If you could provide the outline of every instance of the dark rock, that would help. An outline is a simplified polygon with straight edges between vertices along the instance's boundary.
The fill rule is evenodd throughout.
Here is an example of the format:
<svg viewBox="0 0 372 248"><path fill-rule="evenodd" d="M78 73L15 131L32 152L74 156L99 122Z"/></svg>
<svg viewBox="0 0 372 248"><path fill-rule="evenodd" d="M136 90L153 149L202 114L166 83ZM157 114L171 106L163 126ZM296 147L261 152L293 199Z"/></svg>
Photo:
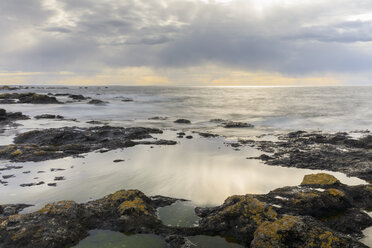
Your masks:
<svg viewBox="0 0 372 248"><path fill-rule="evenodd" d="M64 117L59 115L48 114L44 114L42 115L38 115L33 118L37 119L64 119Z"/></svg>
<svg viewBox="0 0 372 248"><path fill-rule="evenodd" d="M131 98L124 98L120 101L125 102L133 102L133 99Z"/></svg>
<svg viewBox="0 0 372 248"><path fill-rule="evenodd" d="M186 119L176 119L178 120L174 121L174 123L183 124L191 124L191 121Z"/></svg>
<svg viewBox="0 0 372 248"><path fill-rule="evenodd" d="M156 116L154 117L148 118L148 120L166 120L169 118L167 117Z"/></svg>
<svg viewBox="0 0 372 248"><path fill-rule="evenodd" d="M0 205L0 218L3 217L5 217L17 214L24 209L28 207L32 206L34 205L22 204L8 204L6 205Z"/></svg>
<svg viewBox="0 0 372 248"><path fill-rule="evenodd" d="M190 135L189 135L184 138L188 139L192 139L194 137Z"/></svg>
<svg viewBox="0 0 372 248"><path fill-rule="evenodd" d="M13 99L13 100L17 99L18 101L14 103L20 103L39 104L54 104L61 103L55 97L47 96L49 95L44 95L33 93L15 93L9 94L11 93L0 94L0 99Z"/></svg>
<svg viewBox="0 0 372 248"><path fill-rule="evenodd" d="M105 102L101 100L97 99L93 99L87 103L90 104L101 105L105 104Z"/></svg>
<svg viewBox="0 0 372 248"><path fill-rule="evenodd" d="M39 161L77 155L95 150L106 149L111 150L119 148L131 147L138 144L153 145L174 145L178 142L167 140L141 141L143 139L147 139L152 138L151 134L158 134L163 132L158 129L136 127L130 128L113 127L107 126L101 127L81 128L71 127L36 130L20 134L14 139L15 145L4 146L0 146L0 159L8 159L12 161Z"/></svg>
<svg viewBox="0 0 372 248"><path fill-rule="evenodd" d="M16 176L12 175L14 174L10 175L5 175L1 176L4 178L2 179L8 179Z"/></svg>
<svg viewBox="0 0 372 248"><path fill-rule="evenodd" d="M69 95L68 97L74 100L86 100L87 98L82 95Z"/></svg>
<svg viewBox="0 0 372 248"><path fill-rule="evenodd" d="M0 90L17 90L21 88L16 87L6 86L0 86Z"/></svg>
<svg viewBox="0 0 372 248"><path fill-rule="evenodd" d="M260 150L271 154L266 156L260 157L266 164L271 165L322 170L328 170L341 172L351 176L356 176L372 183L372 156L370 152L372 145L372 136L368 135L358 139L352 139L347 133L325 134L327 133L298 131L285 134L279 136L279 141L254 141L248 142L239 141L239 143L253 146Z"/></svg>
<svg viewBox="0 0 372 248"><path fill-rule="evenodd" d="M126 160L121 159L117 159L112 162L116 163L123 162Z"/></svg>
<svg viewBox="0 0 372 248"><path fill-rule="evenodd" d="M187 134L184 132L178 132L177 135L181 136L185 136Z"/></svg>
<svg viewBox="0 0 372 248"><path fill-rule="evenodd" d="M88 121L85 123L97 125L100 125L105 124L103 122L99 121L91 120L93 121Z"/></svg>
<svg viewBox="0 0 372 248"><path fill-rule="evenodd" d="M51 187L56 187L57 185L57 183L48 183L47 185Z"/></svg>
<svg viewBox="0 0 372 248"><path fill-rule="evenodd" d="M207 138L214 138L219 136L220 135L210 133L202 132L197 133L202 137Z"/></svg>
<svg viewBox="0 0 372 248"><path fill-rule="evenodd" d="M226 122L228 123L223 123L223 127L226 128L252 128L255 126L253 125L248 123L242 122Z"/></svg>
<svg viewBox="0 0 372 248"><path fill-rule="evenodd" d="M54 180L55 181L60 181L65 180L65 177L61 176L57 176L59 177L55 177Z"/></svg>
<svg viewBox="0 0 372 248"><path fill-rule="evenodd" d="M51 168L50 171L52 172L61 171L65 171L65 169L57 168Z"/></svg>
<svg viewBox="0 0 372 248"><path fill-rule="evenodd" d="M0 242L5 248L22 247L26 248L35 247L70 247L88 235L88 231L92 229L105 229L130 233L154 233L154 231L167 233L169 228L162 225L156 215L157 204L143 194L139 191L135 190L126 191L122 190L101 199L82 204L78 204L72 201L62 201L55 203L48 204L43 208L37 212L21 215L15 215L0 219Z"/></svg>

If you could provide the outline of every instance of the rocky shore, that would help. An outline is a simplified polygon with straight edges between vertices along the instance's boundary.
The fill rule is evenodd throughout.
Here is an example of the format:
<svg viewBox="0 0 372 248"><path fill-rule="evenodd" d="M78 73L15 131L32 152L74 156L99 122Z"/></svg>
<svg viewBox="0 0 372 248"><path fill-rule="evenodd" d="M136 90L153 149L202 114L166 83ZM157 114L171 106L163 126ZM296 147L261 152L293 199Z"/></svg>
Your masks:
<svg viewBox="0 0 372 248"><path fill-rule="evenodd" d="M101 149L111 150L120 148L131 147L139 144L154 145L175 145L177 142L170 140L153 139L152 134L159 134L163 131L159 129L138 127L128 128L105 126L99 127L84 128L70 127L36 130L23 133L16 136L13 144L6 146L0 146L0 159L5 159L16 162L33 161L39 161L67 157Z"/></svg>
<svg viewBox="0 0 372 248"><path fill-rule="evenodd" d="M156 209L171 204L178 200L160 196L148 197L138 190L122 190L100 199L81 204L71 201L64 201L48 204L37 212L26 214L14 214L10 215L0 211L0 243L6 247L71 247L87 236L90 229L103 229L135 234L140 233L150 233L162 236L170 247L190 247L185 236L204 235L218 235L232 240L246 247L367 247L356 239L362 236L361 230L372 225L372 218L364 210L372 207L372 185L346 186L330 175L321 173L305 176L300 186L279 188L264 195L251 195L231 196L220 206L209 208L196 208L195 212L201 218L198 227L185 228L166 226L157 218ZM12 208L13 213L21 209L27 205ZM8 207L3 205L0 210Z"/></svg>
<svg viewBox="0 0 372 248"><path fill-rule="evenodd" d="M344 173L349 176L354 176L365 180L372 183L372 135L367 134L359 139L353 138L347 133L339 133L331 134L320 132L313 132L297 131L277 136L279 141L266 141L244 140L239 140L239 142L234 144L238 146L243 145L248 145L256 148L266 153L257 158L269 165L324 170L335 171Z"/></svg>

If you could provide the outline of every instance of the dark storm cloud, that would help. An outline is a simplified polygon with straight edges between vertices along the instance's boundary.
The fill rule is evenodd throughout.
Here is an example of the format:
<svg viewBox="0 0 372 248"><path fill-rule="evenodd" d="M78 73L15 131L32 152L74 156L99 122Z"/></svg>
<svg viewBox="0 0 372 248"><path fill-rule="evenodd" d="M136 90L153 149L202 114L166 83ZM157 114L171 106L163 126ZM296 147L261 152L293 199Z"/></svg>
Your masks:
<svg viewBox="0 0 372 248"><path fill-rule="evenodd" d="M266 71L293 74L360 72L370 72L372 60L372 16L367 14L372 12L372 2L363 0L315 1L295 1L289 5L282 5L278 2L259 11L254 4L260 1L235 0L225 3L215 1L189 0L128 0L124 1L104 0L100 1L86 0L43 0L1 0L0 5L0 30L2 34L0 38L0 70L53 71L69 70L79 73L95 74L105 67L147 66L152 67L179 67L196 66L204 64L217 64L252 71Z"/></svg>

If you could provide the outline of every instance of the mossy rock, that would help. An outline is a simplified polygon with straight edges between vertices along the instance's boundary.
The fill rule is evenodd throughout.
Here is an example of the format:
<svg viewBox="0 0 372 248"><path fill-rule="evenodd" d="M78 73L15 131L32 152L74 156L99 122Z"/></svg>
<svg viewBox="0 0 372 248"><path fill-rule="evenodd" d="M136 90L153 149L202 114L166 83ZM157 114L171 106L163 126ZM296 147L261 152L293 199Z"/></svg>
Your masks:
<svg viewBox="0 0 372 248"><path fill-rule="evenodd" d="M331 175L324 173L319 173L315 174L305 175L301 184L302 185L329 185L340 184L340 182L338 179Z"/></svg>
<svg viewBox="0 0 372 248"><path fill-rule="evenodd" d="M348 236L334 232L310 217L300 217L288 215L284 215L283 217L273 222L264 222L257 228L254 234L254 238L250 246L254 248L269 247L292 247L315 248L350 247L360 247L360 244L357 243Z"/></svg>

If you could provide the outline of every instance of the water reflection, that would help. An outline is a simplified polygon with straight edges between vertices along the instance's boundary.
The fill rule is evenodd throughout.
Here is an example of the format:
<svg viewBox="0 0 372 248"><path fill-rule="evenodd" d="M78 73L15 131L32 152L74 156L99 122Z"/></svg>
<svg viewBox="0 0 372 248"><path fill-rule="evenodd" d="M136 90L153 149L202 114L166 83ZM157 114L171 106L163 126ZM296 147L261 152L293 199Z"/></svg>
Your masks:
<svg viewBox="0 0 372 248"><path fill-rule="evenodd" d="M110 248L165 248L165 241L158 236L150 234L125 235L119 232L115 232L106 230L93 230L89 232L89 236L85 239L81 241L78 245L74 246L74 248L103 248L101 247Z"/></svg>

